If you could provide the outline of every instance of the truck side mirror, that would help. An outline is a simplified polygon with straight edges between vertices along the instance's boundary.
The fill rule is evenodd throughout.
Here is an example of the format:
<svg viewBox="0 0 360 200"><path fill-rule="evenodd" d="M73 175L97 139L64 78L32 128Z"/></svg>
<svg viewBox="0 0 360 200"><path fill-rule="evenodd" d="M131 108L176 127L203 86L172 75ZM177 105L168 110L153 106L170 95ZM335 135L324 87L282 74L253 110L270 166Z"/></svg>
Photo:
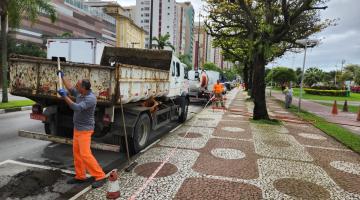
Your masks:
<svg viewBox="0 0 360 200"><path fill-rule="evenodd" d="M199 72L197 71L195 71L195 79L199 79Z"/></svg>
<svg viewBox="0 0 360 200"><path fill-rule="evenodd" d="M184 71L184 79L188 79L188 71Z"/></svg>

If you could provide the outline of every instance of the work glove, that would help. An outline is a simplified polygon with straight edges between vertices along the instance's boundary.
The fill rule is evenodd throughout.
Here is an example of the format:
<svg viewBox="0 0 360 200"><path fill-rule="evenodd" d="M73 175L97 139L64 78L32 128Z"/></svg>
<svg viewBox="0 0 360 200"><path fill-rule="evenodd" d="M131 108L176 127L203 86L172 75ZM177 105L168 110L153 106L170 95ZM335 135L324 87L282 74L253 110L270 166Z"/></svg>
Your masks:
<svg viewBox="0 0 360 200"><path fill-rule="evenodd" d="M65 89L60 89L59 88L58 93L61 97L66 97L67 95L67 93Z"/></svg>
<svg viewBox="0 0 360 200"><path fill-rule="evenodd" d="M64 72L60 70L57 71L57 75L58 77L60 73L62 79L64 76Z"/></svg>

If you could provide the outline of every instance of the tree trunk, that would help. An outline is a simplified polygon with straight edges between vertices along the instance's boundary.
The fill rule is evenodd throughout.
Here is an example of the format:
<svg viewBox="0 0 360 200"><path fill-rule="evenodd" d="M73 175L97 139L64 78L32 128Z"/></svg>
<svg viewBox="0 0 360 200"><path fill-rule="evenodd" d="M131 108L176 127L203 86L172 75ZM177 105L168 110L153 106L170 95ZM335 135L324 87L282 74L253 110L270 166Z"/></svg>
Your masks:
<svg viewBox="0 0 360 200"><path fill-rule="evenodd" d="M248 86L249 82L248 77L249 79L248 72L249 74L248 65L247 63L244 63L243 76L244 74L243 80L244 78L245 91L248 91Z"/></svg>
<svg viewBox="0 0 360 200"><path fill-rule="evenodd" d="M2 57L1 61L2 73L2 101L3 103L8 102L8 95L7 90L8 84L7 75L8 73L7 56L7 15L6 13L2 15L1 16L1 51Z"/></svg>
<svg viewBox="0 0 360 200"><path fill-rule="evenodd" d="M253 68L253 85L252 89L254 97L254 102L253 119L256 120L265 119L269 119L269 117L267 111L265 95L265 87L266 89L265 80L265 64L266 62L263 53L256 53L254 59Z"/></svg>
<svg viewBox="0 0 360 200"><path fill-rule="evenodd" d="M249 66L248 85L249 83L248 90L250 90L250 96L253 100L254 97L253 92L253 71L254 69L253 64L254 63L250 62Z"/></svg>

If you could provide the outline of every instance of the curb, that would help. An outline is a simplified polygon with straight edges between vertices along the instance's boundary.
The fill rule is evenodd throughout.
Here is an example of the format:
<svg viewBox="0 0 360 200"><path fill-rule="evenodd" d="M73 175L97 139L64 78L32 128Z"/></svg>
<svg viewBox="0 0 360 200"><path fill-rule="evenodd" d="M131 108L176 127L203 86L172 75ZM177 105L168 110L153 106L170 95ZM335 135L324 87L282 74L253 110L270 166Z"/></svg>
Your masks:
<svg viewBox="0 0 360 200"><path fill-rule="evenodd" d="M25 106L23 107L14 108L4 109L0 109L0 114L3 114L13 112L22 111L31 110L32 108L32 106Z"/></svg>

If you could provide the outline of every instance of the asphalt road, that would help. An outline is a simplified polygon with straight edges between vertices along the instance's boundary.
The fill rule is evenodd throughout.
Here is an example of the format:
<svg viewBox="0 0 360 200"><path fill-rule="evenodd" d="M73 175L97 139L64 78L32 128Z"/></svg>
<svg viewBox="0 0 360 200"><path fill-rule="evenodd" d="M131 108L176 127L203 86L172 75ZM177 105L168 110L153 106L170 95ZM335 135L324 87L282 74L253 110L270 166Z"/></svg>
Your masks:
<svg viewBox="0 0 360 200"><path fill-rule="evenodd" d="M40 122L29 118L30 111L21 111L12 113L0 114L0 162L7 160L16 160L31 163L45 165L52 165L55 167L59 167L64 169L73 170L72 151L72 147L68 145L58 144L49 142L23 138L18 136L18 130L24 130L38 132L44 132L43 124ZM124 155L125 154L94 150L93 152L96 157L104 168L112 168L108 165L114 164L115 161L124 161ZM170 130L178 125L177 123L172 123L160 130L153 138L154 140L159 138ZM189 110L189 117L195 113L199 112L201 109L201 105L190 105Z"/></svg>
<svg viewBox="0 0 360 200"><path fill-rule="evenodd" d="M20 111L22 112L17 112L2 114L0 114L0 162L9 159L16 159L20 157L25 157L29 154L34 153L40 151L50 143L42 141L31 140L24 138L18 137L18 130L25 130L41 132L43 131L43 125L40 121L31 120L29 117L30 111Z"/></svg>

